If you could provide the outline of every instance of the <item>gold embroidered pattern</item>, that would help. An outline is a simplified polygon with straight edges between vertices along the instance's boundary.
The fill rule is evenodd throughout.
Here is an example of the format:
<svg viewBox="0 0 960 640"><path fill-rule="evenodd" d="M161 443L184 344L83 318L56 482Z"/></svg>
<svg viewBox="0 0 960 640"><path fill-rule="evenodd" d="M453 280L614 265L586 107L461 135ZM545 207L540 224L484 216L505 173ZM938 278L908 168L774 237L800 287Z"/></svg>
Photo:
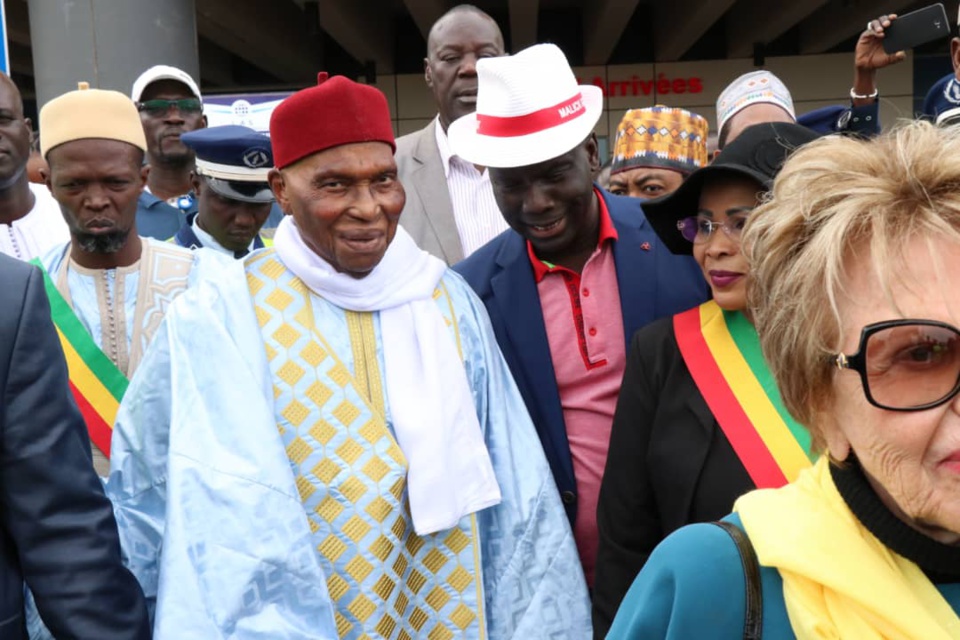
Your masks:
<svg viewBox="0 0 960 640"><path fill-rule="evenodd" d="M351 346L346 356L352 359L352 369L315 329L311 293L283 267L270 250L245 263L275 387L278 427L294 471L297 485L327 578L328 591L335 605L338 635L351 640L374 637L391 639L485 637L475 518L465 519L463 526L431 536L418 537L411 526L406 491L406 459L385 421L385 402L376 344L374 314L345 312L344 316ZM446 292L440 289L433 295L442 313L449 304Z"/></svg>

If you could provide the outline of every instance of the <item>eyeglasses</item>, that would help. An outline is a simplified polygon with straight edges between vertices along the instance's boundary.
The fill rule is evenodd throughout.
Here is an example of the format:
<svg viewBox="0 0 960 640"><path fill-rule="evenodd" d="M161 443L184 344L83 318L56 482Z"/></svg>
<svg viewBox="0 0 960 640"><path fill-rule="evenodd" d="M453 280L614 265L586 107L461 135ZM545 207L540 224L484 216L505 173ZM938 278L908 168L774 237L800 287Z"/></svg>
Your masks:
<svg viewBox="0 0 960 640"><path fill-rule="evenodd" d="M857 353L851 355L839 354L833 357L834 364L840 369L849 369L859 373L866 398L873 406L894 411L920 411L939 406L951 400L960 392L960 329L945 323L928 320L906 319L869 324L863 328Z"/></svg>
<svg viewBox="0 0 960 640"><path fill-rule="evenodd" d="M695 216L682 219L677 222L677 227L685 239L696 244L706 243L713 235L716 230L721 229L732 239L738 241L749 214L730 215L725 222L716 222L704 216Z"/></svg>
<svg viewBox="0 0 960 640"><path fill-rule="evenodd" d="M181 114L191 114L200 113L202 109L202 104L200 100L195 98L176 99L178 100L159 99L149 100L138 103L137 107L139 111L147 113L152 116L159 116L166 115L169 111L171 107L176 107Z"/></svg>

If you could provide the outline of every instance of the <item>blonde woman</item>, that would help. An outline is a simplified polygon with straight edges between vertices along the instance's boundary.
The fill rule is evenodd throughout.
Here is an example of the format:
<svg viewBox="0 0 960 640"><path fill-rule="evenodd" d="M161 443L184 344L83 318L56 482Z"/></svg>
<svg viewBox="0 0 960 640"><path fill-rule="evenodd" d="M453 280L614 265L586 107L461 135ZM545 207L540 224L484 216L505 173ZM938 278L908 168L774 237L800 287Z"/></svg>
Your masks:
<svg viewBox="0 0 960 640"><path fill-rule="evenodd" d="M738 500L728 521L749 538L739 549L728 534L712 524L691 525L674 533L657 548L625 599L608 638L740 638L759 631L768 638L892 638L934 640L960 637L960 331L960 135L960 128L945 130L918 121L872 141L833 137L807 145L789 160L775 182L772 201L756 211L743 235L753 278L748 294L762 346L788 410L810 430L814 446L828 454L793 483L781 489L756 491ZM758 576L750 579L754 562L759 564Z"/></svg>

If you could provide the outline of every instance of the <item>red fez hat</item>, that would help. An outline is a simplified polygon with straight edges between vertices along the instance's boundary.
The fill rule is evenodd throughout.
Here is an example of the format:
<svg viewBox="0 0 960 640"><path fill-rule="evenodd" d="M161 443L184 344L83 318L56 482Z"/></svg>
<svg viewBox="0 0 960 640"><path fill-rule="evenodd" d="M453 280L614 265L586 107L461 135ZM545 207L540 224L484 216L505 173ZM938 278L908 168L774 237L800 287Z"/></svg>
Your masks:
<svg viewBox="0 0 960 640"><path fill-rule="evenodd" d="M328 78L327 72L319 72L317 85L297 92L281 102L272 113L270 121L271 142L276 168L283 168L311 154L345 144L373 141L387 142L395 152L396 147L388 105L384 94L373 86L357 83L343 76Z"/></svg>

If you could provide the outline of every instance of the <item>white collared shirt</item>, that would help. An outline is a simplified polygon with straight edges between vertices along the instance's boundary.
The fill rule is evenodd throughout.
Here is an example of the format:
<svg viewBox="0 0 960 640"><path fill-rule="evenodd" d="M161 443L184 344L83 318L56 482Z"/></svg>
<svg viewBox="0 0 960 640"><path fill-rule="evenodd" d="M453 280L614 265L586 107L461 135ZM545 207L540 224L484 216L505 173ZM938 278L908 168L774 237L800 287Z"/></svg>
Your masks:
<svg viewBox="0 0 960 640"><path fill-rule="evenodd" d="M191 223L191 228L204 248L208 248L233 258L235 257L235 252L222 246L214 237L200 227L198 223L199 215L195 215ZM248 251L254 251L254 241L252 241L248 247Z"/></svg>
<svg viewBox="0 0 960 640"><path fill-rule="evenodd" d="M465 258L508 228L507 224L498 207L494 197L488 171L479 172L474 165L453 154L438 117L435 121L436 139L446 178L454 216Z"/></svg>

